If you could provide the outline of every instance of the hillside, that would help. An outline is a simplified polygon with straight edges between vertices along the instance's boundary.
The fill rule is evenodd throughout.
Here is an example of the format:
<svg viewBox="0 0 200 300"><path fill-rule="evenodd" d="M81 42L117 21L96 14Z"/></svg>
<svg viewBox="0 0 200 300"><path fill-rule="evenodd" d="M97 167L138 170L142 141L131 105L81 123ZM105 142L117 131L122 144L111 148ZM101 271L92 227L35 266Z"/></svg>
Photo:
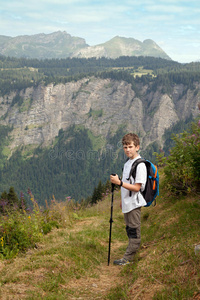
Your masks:
<svg viewBox="0 0 200 300"><path fill-rule="evenodd" d="M160 193L156 200L156 206L142 207L141 224L141 245L140 250L136 255L133 262L123 267L112 265L113 260L122 257L127 245L127 239L123 216L120 206L120 190L116 185L112 196L110 182L106 186L106 190L98 187L100 196L97 202L84 201L78 202L66 197L65 201L59 202L53 196L49 203L45 200L45 206L40 206L29 189L28 193L31 199L32 207L27 207L23 193L18 200L14 189L10 188L9 193L4 192L0 198L0 298L5 299L101 299L143 299L147 300L174 299L199 299L200 289L200 253L199 249L200 211L199 189L200 177L200 121L198 117L189 129L174 137L175 144L168 157L164 157L163 153L157 156L160 181L159 189ZM110 224L112 224L111 247L111 262L108 266L108 248L110 232ZM111 219L111 206L113 210Z"/></svg>
<svg viewBox="0 0 200 300"><path fill-rule="evenodd" d="M121 56L148 56L159 57L170 60L170 58L153 40L145 40L143 43L135 39L131 38L115 37L109 41L108 41L103 44L92 46L87 45L84 39L79 37L74 37L67 33L58 31L50 34L41 34L12 37L0 36L0 54L5 56L16 57L44 59L56 58L79 57L89 58L90 57L104 57L115 58Z"/></svg>
<svg viewBox="0 0 200 300"><path fill-rule="evenodd" d="M110 205L110 195L95 206L82 210L76 210L75 219L71 217L69 224L67 211L60 207L57 212L62 212L63 220L67 221L68 225L54 230L48 234L37 244L37 248L30 250L14 259L6 261L0 261L0 299L55 299L59 300L74 299L122 299L127 300L140 299L144 300L175 299L199 299L200 287L200 254L195 256L194 245L200 243L199 236L200 225L199 221L200 209L199 198L194 196L172 198L164 192L162 188L156 207L142 208L142 244L133 264L122 267L113 266L113 260L122 256L127 244L123 218L119 206L120 192L114 191L114 203L111 252L111 264L107 265L109 231Z"/></svg>

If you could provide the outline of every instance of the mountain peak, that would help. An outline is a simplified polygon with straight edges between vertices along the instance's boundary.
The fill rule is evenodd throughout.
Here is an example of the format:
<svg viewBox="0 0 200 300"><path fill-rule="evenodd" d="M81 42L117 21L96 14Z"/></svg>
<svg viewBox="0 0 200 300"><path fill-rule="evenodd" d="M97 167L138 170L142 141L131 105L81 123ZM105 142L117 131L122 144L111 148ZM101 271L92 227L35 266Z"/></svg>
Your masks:
<svg viewBox="0 0 200 300"><path fill-rule="evenodd" d="M116 58L122 56L149 56L158 57L170 60L172 59L152 40L150 39L145 40L142 42L133 38L129 38L118 36L116 36L106 42L95 46L88 47L81 49L73 54L73 57L84 57L82 58L99 57Z"/></svg>
<svg viewBox="0 0 200 300"><path fill-rule="evenodd" d="M0 36L0 54L7 56L31 58L45 59L46 58L66 58L71 56L73 52L88 46L83 38L75 37L72 36L66 32L57 31L49 34L41 33L33 35L25 35L19 36L12 38L7 39Z"/></svg>
<svg viewBox="0 0 200 300"><path fill-rule="evenodd" d="M93 46L88 46L83 38L71 36L70 34L65 31L57 31L49 34L41 33L33 35L23 35L11 38L12 37L0 36L0 54L7 56L18 57L45 59L46 58L57 58L78 57L82 58L99 57L106 57L114 59L121 56L148 56L159 57L170 60L170 58L152 39L148 39L143 42L130 37L126 37L116 36L104 43Z"/></svg>

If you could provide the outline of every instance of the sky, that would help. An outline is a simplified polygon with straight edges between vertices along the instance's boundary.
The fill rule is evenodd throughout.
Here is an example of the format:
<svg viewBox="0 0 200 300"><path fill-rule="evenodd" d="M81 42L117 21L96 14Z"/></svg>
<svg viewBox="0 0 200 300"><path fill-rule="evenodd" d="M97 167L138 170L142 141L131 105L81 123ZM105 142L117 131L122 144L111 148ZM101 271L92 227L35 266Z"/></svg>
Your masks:
<svg viewBox="0 0 200 300"><path fill-rule="evenodd" d="M168 54L170 58L181 63L188 63L194 61L200 61L200 1L198 0L127 0L24 0L0 0L0 35L15 37L21 35L32 35L40 33L47 34L58 31L64 31L73 36L84 38L87 44L91 46L100 44L108 41L114 37L118 36L137 39L142 42L147 39L151 39Z"/></svg>

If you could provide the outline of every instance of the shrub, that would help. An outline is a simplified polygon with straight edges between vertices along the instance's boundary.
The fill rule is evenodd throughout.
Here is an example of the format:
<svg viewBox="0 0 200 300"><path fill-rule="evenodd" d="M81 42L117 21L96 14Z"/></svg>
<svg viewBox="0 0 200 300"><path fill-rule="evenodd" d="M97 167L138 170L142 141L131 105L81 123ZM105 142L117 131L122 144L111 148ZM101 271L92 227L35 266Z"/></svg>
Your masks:
<svg viewBox="0 0 200 300"><path fill-rule="evenodd" d="M1 216L0 227L0 241L1 239L0 248L0 258L11 258L17 255L19 251L23 252L27 249L34 246L39 239L42 234L39 226L38 225L38 217L33 214L29 216L26 212L22 213L18 211L9 213L7 216Z"/></svg>
<svg viewBox="0 0 200 300"><path fill-rule="evenodd" d="M30 190L28 191L34 208L30 211L22 208L22 206L16 206L14 210L10 208L3 211L0 215L0 258L4 258L9 259L14 257L20 252L25 252L28 248L35 247L36 242L40 241L43 235L49 233L53 228L65 227L71 225L73 217L73 212L77 210L77 204L70 198L72 197L67 197L65 202L58 203L53 196L50 206L46 201L46 206L47 206L45 210L40 208L39 207Z"/></svg>
<svg viewBox="0 0 200 300"><path fill-rule="evenodd" d="M20 199L18 199L17 195L15 192L14 187L10 187L8 194L5 190L1 195L0 198L0 213L2 214L6 214L9 212L14 210L25 209L27 208L23 193L20 193Z"/></svg>
<svg viewBox="0 0 200 300"><path fill-rule="evenodd" d="M200 121L192 123L190 130L186 131L180 135L174 136L175 146L171 149L170 154L167 158L160 156L160 160L164 167L164 172L165 176L164 185L168 190L174 193L180 193L199 192L200 178Z"/></svg>

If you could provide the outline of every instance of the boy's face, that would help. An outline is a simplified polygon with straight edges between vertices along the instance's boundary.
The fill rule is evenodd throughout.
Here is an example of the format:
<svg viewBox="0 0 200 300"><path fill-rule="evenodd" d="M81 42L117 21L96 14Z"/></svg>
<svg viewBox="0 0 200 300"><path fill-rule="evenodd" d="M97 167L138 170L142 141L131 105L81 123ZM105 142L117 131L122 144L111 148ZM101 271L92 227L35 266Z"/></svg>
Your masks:
<svg viewBox="0 0 200 300"><path fill-rule="evenodd" d="M136 147L132 141L131 143L127 145L123 145L123 148L126 155L129 159L133 159L137 157L138 155L139 147L140 147L139 145L137 146Z"/></svg>

